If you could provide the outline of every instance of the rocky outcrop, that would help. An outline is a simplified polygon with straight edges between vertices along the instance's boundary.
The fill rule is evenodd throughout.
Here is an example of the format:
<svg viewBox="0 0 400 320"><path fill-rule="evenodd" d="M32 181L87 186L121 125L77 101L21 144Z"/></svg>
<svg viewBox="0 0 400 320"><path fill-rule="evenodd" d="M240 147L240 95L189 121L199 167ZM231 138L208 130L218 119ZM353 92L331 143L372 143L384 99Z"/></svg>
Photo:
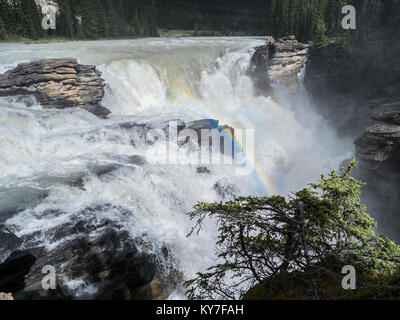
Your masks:
<svg viewBox="0 0 400 320"><path fill-rule="evenodd" d="M355 140L356 152L356 156L360 163L359 176L366 184L363 195L371 213L375 214L382 231L399 241L400 238L397 231L400 227L399 206L400 208L400 125L399 121L400 115L400 96L396 101L385 103L380 106L374 108L370 114L370 121L362 135Z"/></svg>
<svg viewBox="0 0 400 320"><path fill-rule="evenodd" d="M180 274L172 266L172 257L168 248L164 247L158 249L140 233L136 234L120 223L104 217L103 212L111 212L118 216L125 216L133 214L124 208L106 204L84 209L75 213L65 222L51 228L37 231L21 236L19 250L14 251L0 266L0 291L11 292L16 300L67 299L129 300L134 299L166 299L180 279ZM46 274L42 272L44 266L53 266L56 273L56 289L43 288L42 281ZM43 220L58 218L68 215L61 210L55 209L35 213ZM0 248L5 245L0 242Z"/></svg>
<svg viewBox="0 0 400 320"><path fill-rule="evenodd" d="M282 89L289 94L294 94L298 92L299 88L298 74L299 74L304 65L303 58L307 53L307 45L298 42L293 35L276 41L272 38L269 38L266 44L256 48L251 61L251 69L250 73L255 81L257 86L265 88L266 86L270 86L274 88Z"/></svg>
<svg viewBox="0 0 400 320"><path fill-rule="evenodd" d="M80 107L100 117L105 117L111 112L99 104L104 95L104 81L101 77L101 73L92 65L83 65L78 63L76 59L49 59L20 64L15 68L6 72L0 76L0 96L33 95L41 105L46 108L61 108Z"/></svg>
<svg viewBox="0 0 400 320"><path fill-rule="evenodd" d="M380 163L391 160L397 153L400 143L400 100L395 102L384 104L381 106L375 108L370 114L371 119L370 123L366 128L365 133L359 138L355 142L358 158L376 166Z"/></svg>

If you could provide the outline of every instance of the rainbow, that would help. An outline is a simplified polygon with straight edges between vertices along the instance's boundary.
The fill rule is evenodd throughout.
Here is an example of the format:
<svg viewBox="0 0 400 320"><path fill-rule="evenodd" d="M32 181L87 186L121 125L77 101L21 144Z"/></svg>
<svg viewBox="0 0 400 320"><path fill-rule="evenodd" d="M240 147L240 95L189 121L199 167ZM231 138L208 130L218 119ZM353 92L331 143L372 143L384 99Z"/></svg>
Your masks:
<svg viewBox="0 0 400 320"><path fill-rule="evenodd" d="M264 188L268 196L279 194L276 187L273 179L271 178L262 165L257 159L254 159L254 170L255 176ZM173 91L178 94L182 96L186 97L193 102L203 111L205 111L210 119L219 119L220 117L215 111L211 111L202 100L187 89L180 86L174 86ZM225 130L229 134L235 146L240 148L244 155L246 155L246 151L241 141L235 138L229 130Z"/></svg>

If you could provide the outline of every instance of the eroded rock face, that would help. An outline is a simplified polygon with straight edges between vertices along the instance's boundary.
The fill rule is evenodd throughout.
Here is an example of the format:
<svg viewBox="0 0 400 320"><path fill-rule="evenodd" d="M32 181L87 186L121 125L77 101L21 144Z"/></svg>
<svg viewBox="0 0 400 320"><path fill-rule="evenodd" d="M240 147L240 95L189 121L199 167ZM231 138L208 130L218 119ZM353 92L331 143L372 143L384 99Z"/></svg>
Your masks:
<svg viewBox="0 0 400 320"><path fill-rule="evenodd" d="M111 112L99 104L104 95L104 81L101 77L101 73L92 65L79 65L76 59L47 59L34 62L20 64L15 68L6 72L0 76L0 96L33 95L42 106L46 108L61 108L80 107L100 117L105 117Z"/></svg>
<svg viewBox="0 0 400 320"><path fill-rule="evenodd" d="M385 58L381 58L376 62L377 57L371 55L367 52L361 51L357 54L349 52L341 41L334 40L331 44L321 48L312 47L309 51L305 79L306 88L316 103L320 112L329 119L333 127L337 129L339 135L349 137L355 140L356 157L359 162L359 167L354 173L356 177L367 184L362 191L362 200L368 207L368 211L378 222L379 232L383 232L394 239L399 240L398 230L400 226L399 208L400 204L400 92L399 88L400 76L400 62L393 46L386 46L381 40L374 45Z"/></svg>
<svg viewBox="0 0 400 320"><path fill-rule="evenodd" d="M306 49L307 45L298 42L293 35L276 41L272 38L269 38L266 44L257 48L252 58L251 64L252 64L251 73L254 77L257 85L265 87L269 85L274 88L282 89L289 94L294 94L298 92L299 86L298 75L304 65L303 58L307 53Z"/></svg>
<svg viewBox="0 0 400 320"><path fill-rule="evenodd" d="M140 233L135 236L120 223L104 216L108 212L122 216L127 216L133 214L121 207L106 204L87 208L68 217L64 222L53 227L28 233L20 236L22 244L20 248L25 251L15 251L0 267L0 291L11 292L16 300L57 299L89 299L108 300L153 299L166 299L179 280L180 274L172 266L170 253L167 247L158 249ZM43 266L53 266L57 275L56 290L45 290L42 285L43 276L42 271ZM45 220L62 219L69 214L56 209L35 213L39 218Z"/></svg>
<svg viewBox="0 0 400 320"><path fill-rule="evenodd" d="M366 128L364 134L355 141L356 150L358 159L363 161L364 165L370 169L379 168L384 171L386 167L391 168L398 163L400 146L400 97L399 100L394 102L388 103L378 107L374 108L370 114L370 120L369 124ZM398 173L400 176L400 164L397 164Z"/></svg>

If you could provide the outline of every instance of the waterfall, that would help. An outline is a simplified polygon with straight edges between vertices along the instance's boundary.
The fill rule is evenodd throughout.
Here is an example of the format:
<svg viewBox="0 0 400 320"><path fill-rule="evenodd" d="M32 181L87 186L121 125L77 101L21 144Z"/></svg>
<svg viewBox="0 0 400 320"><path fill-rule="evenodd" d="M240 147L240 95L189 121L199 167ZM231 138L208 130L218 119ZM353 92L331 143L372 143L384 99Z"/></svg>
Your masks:
<svg viewBox="0 0 400 320"><path fill-rule="evenodd" d="M41 45L1 44L0 70L5 70L20 62L43 58L73 56L83 63L97 64L107 82L106 93L103 103L113 113L109 119L101 120L81 109L47 110L34 103L29 109L20 99L0 98L0 219L20 236L37 233L37 241L45 246L55 246L42 236L44 232L74 218L85 208L108 204L128 209L130 214L124 215L106 205L99 215L121 223L136 237L140 234L153 244L152 250L158 255L165 245L171 250L176 268L188 279L215 263L215 240L218 231L213 221L207 221L200 236L186 237L193 224L186 215L198 201L213 202L227 200L240 195L288 194L317 179L320 173L337 168L351 153L347 144L341 143L325 121L316 112L303 91L293 98L275 102L271 97L257 94L251 79L246 73L255 47L263 43L265 39L251 38L202 38L160 39L81 42ZM199 173L197 165L156 164L145 157L157 154L157 150L149 154L149 148L159 148L145 143L139 138L147 123L158 123L174 119L189 121L206 118L216 119L236 129L253 129L255 134L254 152L256 167L251 175L237 176L230 166L210 166L209 172ZM121 125L129 121L144 125L131 130ZM60 210L64 215L42 216L45 210ZM142 157L146 164L137 164L134 157ZM183 293L178 289L171 298L182 297Z"/></svg>

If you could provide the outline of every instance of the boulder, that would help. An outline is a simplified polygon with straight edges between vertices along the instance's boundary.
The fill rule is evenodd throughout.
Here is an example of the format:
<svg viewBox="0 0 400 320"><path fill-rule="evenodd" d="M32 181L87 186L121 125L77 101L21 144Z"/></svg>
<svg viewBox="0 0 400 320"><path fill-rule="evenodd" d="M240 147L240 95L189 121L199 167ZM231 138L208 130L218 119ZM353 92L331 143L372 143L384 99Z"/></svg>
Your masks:
<svg viewBox="0 0 400 320"><path fill-rule="evenodd" d="M223 178L215 183L213 187L216 192L218 196L224 200L230 200L234 198L238 193L238 190L236 186L228 182L226 178Z"/></svg>
<svg viewBox="0 0 400 320"><path fill-rule="evenodd" d="M99 104L104 95L104 81L101 77L100 71L96 70L96 66L79 64L76 59L48 59L33 62L20 64L15 68L6 72L0 76L0 96L33 95L41 105L46 108L55 108L59 109L75 107L83 108L100 117L105 117L111 112Z"/></svg>

